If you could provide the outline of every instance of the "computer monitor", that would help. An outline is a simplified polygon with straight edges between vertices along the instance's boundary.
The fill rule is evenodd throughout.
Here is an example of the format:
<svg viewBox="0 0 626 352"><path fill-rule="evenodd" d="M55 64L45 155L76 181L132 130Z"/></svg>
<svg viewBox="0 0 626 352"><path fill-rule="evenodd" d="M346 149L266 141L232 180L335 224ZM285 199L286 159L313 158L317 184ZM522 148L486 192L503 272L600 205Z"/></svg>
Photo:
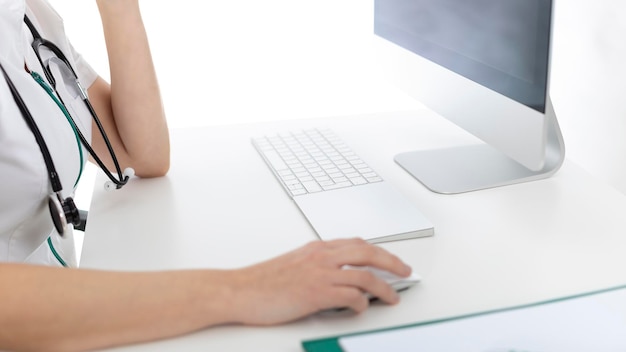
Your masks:
<svg viewBox="0 0 626 352"><path fill-rule="evenodd" d="M555 173L563 163L565 148L549 95L550 58L553 6L552 0L375 0L374 27L384 70L390 73L395 83L429 108L481 139L486 143L445 149L409 151L396 156L395 161L431 190L440 193L459 193L545 178Z"/></svg>

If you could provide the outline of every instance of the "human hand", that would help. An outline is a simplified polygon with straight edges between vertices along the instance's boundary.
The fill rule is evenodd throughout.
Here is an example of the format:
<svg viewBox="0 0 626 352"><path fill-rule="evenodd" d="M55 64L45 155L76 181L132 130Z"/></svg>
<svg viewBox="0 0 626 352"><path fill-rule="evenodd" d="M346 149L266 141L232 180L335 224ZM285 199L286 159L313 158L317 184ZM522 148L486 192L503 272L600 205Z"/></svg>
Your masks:
<svg viewBox="0 0 626 352"><path fill-rule="evenodd" d="M233 309L236 313L235 321L246 324L259 325L270 325L288 322L322 310L347 306L356 312L362 312L368 307L369 301L363 292L367 292L385 302L391 304L397 303L400 299L394 289L370 272L362 270L341 269L344 265L363 266L370 266L385 270L402 277L410 275L411 269L398 258L381 248L370 244L360 239L341 240L312 242L300 248L268 261L235 271L233 293Z"/></svg>

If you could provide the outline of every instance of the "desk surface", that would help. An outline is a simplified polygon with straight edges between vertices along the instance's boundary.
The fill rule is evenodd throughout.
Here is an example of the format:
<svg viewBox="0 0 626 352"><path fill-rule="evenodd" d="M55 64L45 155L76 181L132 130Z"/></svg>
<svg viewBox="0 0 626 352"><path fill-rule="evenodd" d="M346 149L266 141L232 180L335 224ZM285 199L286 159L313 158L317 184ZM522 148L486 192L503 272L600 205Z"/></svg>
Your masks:
<svg viewBox="0 0 626 352"><path fill-rule="evenodd" d="M330 127L376 170L416 204L435 225L435 236L381 244L406 261L423 277L422 283L402 294L401 304L392 307L377 305L359 316L347 313L316 315L288 325L264 328L236 326L215 327L179 338L117 349L139 351L185 350L246 351L252 350L301 351L300 340L417 322L534 302L626 283L626 196L598 181L569 160L554 177L546 180L458 195L442 195L431 193L393 162L393 155L402 151L477 142L459 129L426 111L178 130L172 131L172 166L168 176L158 179L135 179L120 192L106 192L96 186L82 254L81 267L118 270L152 270L190 268L231 268L245 266L280 254L318 238L251 145L250 138L264 134L310 127Z"/></svg>

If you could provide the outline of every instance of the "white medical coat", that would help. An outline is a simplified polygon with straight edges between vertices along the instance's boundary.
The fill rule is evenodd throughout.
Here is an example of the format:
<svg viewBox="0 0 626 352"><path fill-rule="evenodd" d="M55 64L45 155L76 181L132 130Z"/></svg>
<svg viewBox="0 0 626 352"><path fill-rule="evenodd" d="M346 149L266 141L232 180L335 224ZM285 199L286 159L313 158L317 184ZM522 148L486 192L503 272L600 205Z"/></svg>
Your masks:
<svg viewBox="0 0 626 352"><path fill-rule="evenodd" d="M4 78L0 76L0 262L19 262L52 265L61 265L50 249L46 239L51 238L54 248L69 266L76 266L72 235L61 238L55 231L48 208L48 198L52 191L45 162L32 132L27 125L11 94ZM64 32L62 19L45 0L0 0L0 60L23 98L39 128L50 152L63 186L63 197L72 196L81 166L89 156L83 148L84 161L80 159L76 137L69 123L57 105L24 68L25 63L30 70L45 76L31 46L32 36L23 20L25 12L43 38L55 43L66 55L78 75L82 85L87 88L96 80L97 74L73 49ZM56 86L76 124L86 138L91 141L91 118L77 92L61 82ZM52 56L49 51L43 49L42 54L44 60ZM59 81L61 76L57 74L55 78ZM57 70L53 61L53 71Z"/></svg>

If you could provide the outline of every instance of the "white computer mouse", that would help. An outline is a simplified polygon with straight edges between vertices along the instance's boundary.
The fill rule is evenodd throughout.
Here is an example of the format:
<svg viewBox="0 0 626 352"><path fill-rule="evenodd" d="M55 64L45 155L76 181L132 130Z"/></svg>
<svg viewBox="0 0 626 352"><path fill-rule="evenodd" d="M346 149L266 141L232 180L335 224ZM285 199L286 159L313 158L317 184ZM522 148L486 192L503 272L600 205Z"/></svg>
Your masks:
<svg viewBox="0 0 626 352"><path fill-rule="evenodd" d="M411 287L421 281L421 278L418 274L414 273L407 277L401 277L384 270L379 269L367 266L357 266L345 265L342 269L365 270L370 272L387 282L391 286L398 292L403 291ZM372 300L376 298L366 293Z"/></svg>
<svg viewBox="0 0 626 352"><path fill-rule="evenodd" d="M366 270L383 279L398 292L406 290L421 281L421 277L417 274L413 273L407 277L400 277L387 271L367 266L356 266L346 265L341 268L348 270L348 269L357 270ZM344 307L342 308L336 308L324 310L320 313L332 313L345 311L348 309ZM369 293L365 293L366 297L372 302L379 299Z"/></svg>

